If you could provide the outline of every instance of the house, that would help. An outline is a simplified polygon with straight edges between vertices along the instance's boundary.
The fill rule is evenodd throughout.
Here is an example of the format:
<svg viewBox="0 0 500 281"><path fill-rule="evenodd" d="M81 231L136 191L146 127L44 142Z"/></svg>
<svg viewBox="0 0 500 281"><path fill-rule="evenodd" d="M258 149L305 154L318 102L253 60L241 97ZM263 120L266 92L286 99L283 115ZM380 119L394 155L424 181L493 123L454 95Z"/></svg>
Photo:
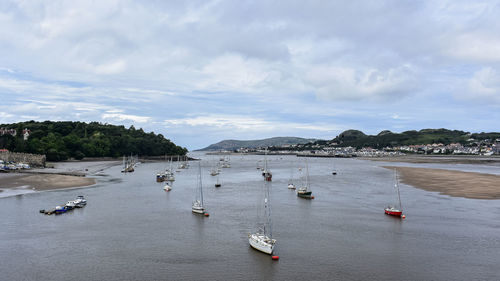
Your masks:
<svg viewBox="0 0 500 281"><path fill-rule="evenodd" d="M23 139L26 141L29 137L31 131L29 129L25 128L23 131Z"/></svg>
<svg viewBox="0 0 500 281"><path fill-rule="evenodd" d="M1 128L0 129L0 134L1 136L5 135L9 135L16 136L17 132L15 129L8 129L3 127Z"/></svg>

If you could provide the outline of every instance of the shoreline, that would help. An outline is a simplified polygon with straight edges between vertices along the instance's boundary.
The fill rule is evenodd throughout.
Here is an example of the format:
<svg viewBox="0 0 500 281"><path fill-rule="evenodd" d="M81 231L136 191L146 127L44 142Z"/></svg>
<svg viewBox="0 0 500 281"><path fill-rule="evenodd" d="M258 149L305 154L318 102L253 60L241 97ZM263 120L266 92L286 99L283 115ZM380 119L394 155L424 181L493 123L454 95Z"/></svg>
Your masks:
<svg viewBox="0 0 500 281"><path fill-rule="evenodd" d="M477 164L496 165L500 165L500 157L496 156L482 156L474 155L476 156L466 155L468 156L460 155L404 155L406 156L382 157L357 157L357 159L364 160L376 161L385 162L393 162L412 163L416 164L425 163L454 164Z"/></svg>
<svg viewBox="0 0 500 281"><path fill-rule="evenodd" d="M473 199L495 200L500 199L500 176L496 175L473 172L466 172L454 170L450 170L430 168L402 167L390 166L381 166L387 169L396 169L400 177L402 183L424 190L434 192L438 192L443 195Z"/></svg>
<svg viewBox="0 0 500 281"><path fill-rule="evenodd" d="M112 166L121 165L121 161L73 161L69 162L60 162L50 163L54 168L33 169L25 171L4 173L0 173L0 198L1 198L42 191L73 188L90 186L97 183L96 178L87 176L95 175Z"/></svg>

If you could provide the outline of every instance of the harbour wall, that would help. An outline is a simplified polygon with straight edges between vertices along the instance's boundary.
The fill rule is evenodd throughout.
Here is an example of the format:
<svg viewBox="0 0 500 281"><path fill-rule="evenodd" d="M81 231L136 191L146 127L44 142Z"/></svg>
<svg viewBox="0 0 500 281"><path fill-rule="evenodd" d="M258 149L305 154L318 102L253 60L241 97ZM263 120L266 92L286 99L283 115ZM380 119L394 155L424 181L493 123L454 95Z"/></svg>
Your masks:
<svg viewBox="0 0 500 281"><path fill-rule="evenodd" d="M33 167L45 167L46 160L46 156L38 154L20 153L7 151L7 152L3 151L5 152L0 152L0 160L2 160L5 162L12 161L12 162L28 164Z"/></svg>

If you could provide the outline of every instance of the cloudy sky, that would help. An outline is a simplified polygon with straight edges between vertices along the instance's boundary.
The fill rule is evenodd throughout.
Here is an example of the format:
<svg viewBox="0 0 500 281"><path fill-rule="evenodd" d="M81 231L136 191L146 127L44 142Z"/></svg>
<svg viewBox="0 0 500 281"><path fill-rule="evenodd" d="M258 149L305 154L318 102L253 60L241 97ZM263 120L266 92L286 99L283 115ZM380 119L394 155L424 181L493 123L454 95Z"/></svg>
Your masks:
<svg viewBox="0 0 500 281"><path fill-rule="evenodd" d="M163 134L176 143L191 149L200 148L224 139L257 139L276 136L293 136L331 139L345 129L358 129L373 135L386 129L396 132L427 128L447 128L475 132L500 130L500 1L206 1L17 1L1 0L0 6L0 124L31 120L75 120L130 125Z"/></svg>

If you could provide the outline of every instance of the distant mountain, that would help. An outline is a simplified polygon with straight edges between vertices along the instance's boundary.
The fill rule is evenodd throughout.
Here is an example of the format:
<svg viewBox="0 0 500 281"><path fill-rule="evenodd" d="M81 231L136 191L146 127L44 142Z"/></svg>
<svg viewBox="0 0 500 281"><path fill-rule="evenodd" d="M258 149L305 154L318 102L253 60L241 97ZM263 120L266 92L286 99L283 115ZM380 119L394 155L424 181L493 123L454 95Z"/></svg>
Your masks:
<svg viewBox="0 0 500 281"><path fill-rule="evenodd" d="M209 146L200 150L200 151L213 150L233 150L241 148L254 148L272 146L279 146L289 144L303 144L316 141L316 139L309 139L294 137L275 137L271 138L257 140L224 140L215 144Z"/></svg>

